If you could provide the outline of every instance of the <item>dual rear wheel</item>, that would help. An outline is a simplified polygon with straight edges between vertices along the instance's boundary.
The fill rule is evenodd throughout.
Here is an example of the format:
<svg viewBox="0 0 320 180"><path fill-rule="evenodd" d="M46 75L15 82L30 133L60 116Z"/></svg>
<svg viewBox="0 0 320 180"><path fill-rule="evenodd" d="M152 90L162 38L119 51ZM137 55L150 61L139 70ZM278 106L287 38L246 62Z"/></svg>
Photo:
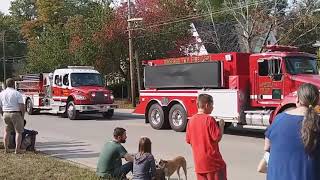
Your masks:
<svg viewBox="0 0 320 180"><path fill-rule="evenodd" d="M154 103L156 104L151 105L148 111L148 119L151 126L155 129L164 129L169 127L169 126L175 131L180 132L185 131L187 123L187 114L184 108L181 104L177 104L173 105L170 109L163 109L158 103Z"/></svg>

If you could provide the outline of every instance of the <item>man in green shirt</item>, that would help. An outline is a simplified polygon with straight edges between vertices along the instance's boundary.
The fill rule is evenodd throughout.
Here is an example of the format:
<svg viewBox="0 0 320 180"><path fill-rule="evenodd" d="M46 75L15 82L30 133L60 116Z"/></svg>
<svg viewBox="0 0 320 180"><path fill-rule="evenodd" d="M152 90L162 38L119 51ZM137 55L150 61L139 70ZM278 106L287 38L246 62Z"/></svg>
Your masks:
<svg viewBox="0 0 320 180"><path fill-rule="evenodd" d="M100 154L97 167L97 171L96 172L97 176L104 178L112 176L112 177L121 178L125 178L127 173L131 172L132 171L133 165L133 159L132 155L129 155L126 150L121 144L126 142L126 130L123 128L118 127L114 129L114 134L113 132L114 139L110 141L107 142L104 146ZM129 162L123 165L122 164L122 158Z"/></svg>

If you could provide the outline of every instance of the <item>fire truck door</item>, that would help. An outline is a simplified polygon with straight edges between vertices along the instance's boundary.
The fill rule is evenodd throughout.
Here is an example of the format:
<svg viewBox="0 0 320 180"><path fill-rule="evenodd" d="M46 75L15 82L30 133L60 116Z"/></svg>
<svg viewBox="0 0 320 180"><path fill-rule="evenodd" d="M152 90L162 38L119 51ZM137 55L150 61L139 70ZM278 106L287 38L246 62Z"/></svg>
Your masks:
<svg viewBox="0 0 320 180"><path fill-rule="evenodd" d="M274 58L262 59L258 60L257 62L258 72L256 82L257 82L256 87L256 93L255 98L261 105L274 104L279 104L283 98L283 89L284 91L283 84L283 76L282 71L283 73L281 62L282 62L280 58L272 57Z"/></svg>
<svg viewBox="0 0 320 180"><path fill-rule="evenodd" d="M54 75L54 81L52 89L52 95L54 99L60 99L62 94L62 79L61 75Z"/></svg>
<svg viewBox="0 0 320 180"><path fill-rule="evenodd" d="M63 86L62 92L62 96L68 97L70 93L70 89L69 87L70 85L69 74L64 74L63 77L62 88Z"/></svg>

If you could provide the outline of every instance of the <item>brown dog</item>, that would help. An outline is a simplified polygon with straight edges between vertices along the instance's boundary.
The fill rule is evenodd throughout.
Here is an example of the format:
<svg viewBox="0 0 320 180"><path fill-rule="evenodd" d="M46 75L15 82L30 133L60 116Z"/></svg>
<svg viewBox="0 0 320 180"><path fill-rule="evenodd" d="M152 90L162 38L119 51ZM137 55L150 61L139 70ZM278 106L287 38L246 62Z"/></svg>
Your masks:
<svg viewBox="0 0 320 180"><path fill-rule="evenodd" d="M162 160L162 158L159 162L159 167L163 169L165 173L165 176L167 176L169 180L171 175L177 170L178 178L180 180L180 175L179 171L182 166L185 175L185 179L187 180L187 176L186 161L184 157L180 156L177 157L171 160Z"/></svg>

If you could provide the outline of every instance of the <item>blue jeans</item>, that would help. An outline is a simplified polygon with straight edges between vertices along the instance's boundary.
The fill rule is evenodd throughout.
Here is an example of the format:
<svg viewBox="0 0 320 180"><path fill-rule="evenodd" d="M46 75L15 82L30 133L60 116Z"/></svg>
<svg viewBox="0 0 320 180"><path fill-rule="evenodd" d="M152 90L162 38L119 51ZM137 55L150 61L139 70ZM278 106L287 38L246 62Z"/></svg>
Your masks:
<svg viewBox="0 0 320 180"><path fill-rule="evenodd" d="M115 169L113 172L112 176L114 177L125 178L127 174L131 171L132 171L133 167L133 162L129 162L125 164L120 167Z"/></svg>

